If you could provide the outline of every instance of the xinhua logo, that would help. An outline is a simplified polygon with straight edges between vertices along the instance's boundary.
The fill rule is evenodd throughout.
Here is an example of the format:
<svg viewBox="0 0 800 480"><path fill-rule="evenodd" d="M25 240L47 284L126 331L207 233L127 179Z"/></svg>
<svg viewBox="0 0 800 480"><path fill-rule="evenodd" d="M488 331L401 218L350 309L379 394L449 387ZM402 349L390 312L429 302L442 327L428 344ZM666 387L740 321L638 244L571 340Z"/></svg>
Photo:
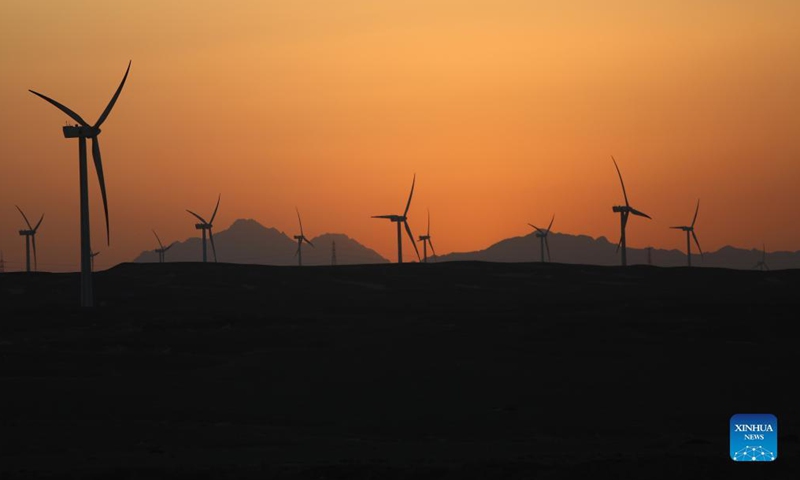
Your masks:
<svg viewBox="0 0 800 480"><path fill-rule="evenodd" d="M777 457L777 418L771 414L735 414L730 419L730 456L734 461L741 462L774 461Z"/></svg>

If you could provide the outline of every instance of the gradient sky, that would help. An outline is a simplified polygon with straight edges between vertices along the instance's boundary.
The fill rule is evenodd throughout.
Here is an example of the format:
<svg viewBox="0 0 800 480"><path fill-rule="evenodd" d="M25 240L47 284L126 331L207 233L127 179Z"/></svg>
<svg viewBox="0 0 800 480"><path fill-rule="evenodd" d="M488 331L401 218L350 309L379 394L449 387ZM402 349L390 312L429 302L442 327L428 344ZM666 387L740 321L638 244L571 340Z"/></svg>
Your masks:
<svg viewBox="0 0 800 480"><path fill-rule="evenodd" d="M209 216L219 193L223 196L214 231L223 231L237 218L251 218L292 235L297 231L295 205L302 211L306 236L342 232L394 260L395 226L369 215L402 213L414 172L418 182L409 216L414 235L423 234L426 208L431 208L433 240L439 254L480 249L502 239L531 233L527 223L546 224L555 213L554 231L618 240L618 217L610 209L623 198L610 155L618 159L632 205L654 219L632 218L627 232L631 247L684 248L684 234L666 227L690 223L697 197L702 201L696 230L705 252L729 245L770 250L800 250L800 93L800 2L789 0L606 1L464 0L131 1L7 1L3 3L0 27L0 242L9 270L21 268L24 259L23 220L13 205L19 204L31 220L46 212L37 240L41 270L77 270L79 243L77 140L62 138L65 115L27 91L31 88L60 101L93 123L104 109L132 59L131 75L100 136L111 218L111 247L106 246L100 197L94 170L90 167L91 220L97 267L106 268L154 247L153 227L166 243L198 235L187 208Z"/></svg>

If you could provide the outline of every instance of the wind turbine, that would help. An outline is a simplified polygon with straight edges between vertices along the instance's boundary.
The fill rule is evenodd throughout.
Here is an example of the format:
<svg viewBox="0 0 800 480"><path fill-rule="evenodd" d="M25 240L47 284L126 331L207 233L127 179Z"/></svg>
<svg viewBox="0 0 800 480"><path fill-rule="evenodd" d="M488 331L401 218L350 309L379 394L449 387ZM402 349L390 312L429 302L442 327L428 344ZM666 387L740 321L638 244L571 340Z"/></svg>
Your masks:
<svg viewBox="0 0 800 480"><path fill-rule="evenodd" d="M529 226L533 227L536 231L536 235L540 240L540 244L541 262L544 263L545 261L545 247L547 251L547 261L550 262L551 260L549 245L547 238L550 232L554 219L554 214L550 223L546 230L542 230L534 225L529 223Z"/></svg>
<svg viewBox="0 0 800 480"><path fill-rule="evenodd" d="M431 250L435 258L436 256L435 250L432 243L430 232L430 213L428 209L428 211L427 234L418 236L419 240L423 242L423 262L427 264L427 246L430 245Z"/></svg>
<svg viewBox="0 0 800 480"><path fill-rule="evenodd" d="M686 233L687 251L687 258L688 266L691 267L691 240L690 235L694 240L700 254L702 258L703 253L698 240L696 234L694 230L694 226L696 221L699 210L699 200L698 198L696 209L693 220L690 226L674 226L669 228L682 230Z"/></svg>
<svg viewBox="0 0 800 480"><path fill-rule="evenodd" d="M165 255L166 251L170 249L174 244L174 242L165 248L154 229L153 232L159 244L159 248L155 249L159 259L159 263L165 263Z"/></svg>
<svg viewBox="0 0 800 480"><path fill-rule="evenodd" d="M109 115L121 92L127 78L131 64L130 60L125 74L118 88L107 106L95 124L91 126L76 113L67 107L56 101L33 90L29 91L50 103L74 120L78 124L63 126L63 133L65 138L79 138L80 213L81 235L81 305L85 307L93 307L93 300L91 266L91 249L89 221L88 177L87 154L86 138L92 139L92 155L103 201L107 231L107 242L110 246L110 231L109 227L107 199L98 137L101 132L100 127Z"/></svg>
<svg viewBox="0 0 800 480"><path fill-rule="evenodd" d="M413 194L415 182L415 173L412 182L411 190L404 213L401 215L384 215L372 216L372 218L382 218L387 219L397 224L398 263L398 264L402 264L402 235L401 224L404 226L417 255L418 259L420 259L418 250L410 228L407 222L407 216Z"/></svg>
<svg viewBox="0 0 800 480"><path fill-rule="evenodd" d="M91 266L92 272L94 269L94 259L98 254L99 256L100 251L96 251L98 252L92 252L91 255Z"/></svg>
<svg viewBox="0 0 800 480"><path fill-rule="evenodd" d="M26 271L29 272L31 271L30 255L31 251L31 243L33 248L34 264L34 272L38 269L36 254L36 247L35 236L40 225L41 225L44 215L44 213L34 228L32 227L26 216L19 206L16 207L22 215L28 227L28 230L20 230L18 235L26 237Z"/></svg>
<svg viewBox="0 0 800 480"><path fill-rule="evenodd" d="M211 245L214 256L214 261L217 262L212 230L214 219L216 215L221 197L221 193L219 195L217 203L213 213L209 221L207 221L197 214L187 209L187 212L199 219L201 223L195 224L195 228L202 231L202 253L203 263L207 262L206 232L208 232L208 236L210 240Z"/></svg>
<svg viewBox="0 0 800 480"><path fill-rule="evenodd" d="M762 244L762 257L753 268L758 269L763 271L765 270L769 271L769 268L766 262L766 256L765 245Z"/></svg>
<svg viewBox="0 0 800 480"><path fill-rule="evenodd" d="M299 212L296 207L296 210L300 227L300 235L295 235L294 238L298 241L298 246L297 250L295 254L298 258L298 265L302 267L302 244L304 241L312 247L314 247L313 243L307 239L304 235L303 230L302 223Z"/></svg>
<svg viewBox="0 0 800 480"><path fill-rule="evenodd" d="M613 212L620 214L621 232L621 236L616 251L619 252L622 248L621 259L622 266L627 266L626 246L626 226L629 214L632 214L652 219L650 216L631 207L628 200L624 184L621 173L613 156L612 155L612 160L617 171L621 184L625 201L625 206L613 206L612 208Z"/></svg>

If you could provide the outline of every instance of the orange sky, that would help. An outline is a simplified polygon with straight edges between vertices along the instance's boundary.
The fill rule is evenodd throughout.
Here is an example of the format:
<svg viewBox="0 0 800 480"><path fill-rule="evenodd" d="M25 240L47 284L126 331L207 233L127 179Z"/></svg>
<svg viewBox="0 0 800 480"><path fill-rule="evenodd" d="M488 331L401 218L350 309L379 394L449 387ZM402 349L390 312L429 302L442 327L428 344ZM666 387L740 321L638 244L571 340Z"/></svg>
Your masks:
<svg viewBox="0 0 800 480"><path fill-rule="evenodd" d="M113 94L130 59L133 63L126 87L103 129L101 139L111 219L111 248L105 245L102 206L93 167L90 172L93 245L102 251L96 266L104 269L154 247L153 227L166 243L198 235L185 208L209 215L219 192L223 195L214 231L220 232L238 218L251 218L291 234L296 233L295 205L302 211L306 236L343 232L394 261L396 232L388 221L368 218L375 214L402 213L413 173L417 173L417 186L409 217L414 234L423 234L426 207L431 209L433 238L439 254L484 248L500 239L530 233L528 222L545 224L555 212L554 231L618 238L618 218L610 208L623 200L610 155L619 161L632 205L654 219L633 218L627 231L631 247L683 248L685 236L666 227L690 222L697 196L702 199L697 231L703 249L710 252L728 244L752 249L765 242L768 250L799 250L800 155L800 2L794 0L759 2L704 0L664 2L594 1L341 0L263 1L12 1L4 3L0 21L0 242L9 270L22 268L24 241L17 233L24 225L15 203L31 218L46 214L37 239L40 270L76 270L79 259L77 140L63 138L60 128L68 117L26 91L32 88L66 104L93 124Z"/></svg>

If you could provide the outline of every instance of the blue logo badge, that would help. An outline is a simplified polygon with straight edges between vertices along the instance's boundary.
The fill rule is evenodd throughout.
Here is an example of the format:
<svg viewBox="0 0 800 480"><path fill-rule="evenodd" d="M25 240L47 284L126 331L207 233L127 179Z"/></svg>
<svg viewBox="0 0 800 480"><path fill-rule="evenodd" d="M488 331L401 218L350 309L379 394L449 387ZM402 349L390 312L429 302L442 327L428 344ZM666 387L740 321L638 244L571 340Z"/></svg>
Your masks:
<svg viewBox="0 0 800 480"><path fill-rule="evenodd" d="M735 461L747 462L754 461L774 461L777 457L777 418L771 414L735 414L730 419L730 457Z"/></svg>

